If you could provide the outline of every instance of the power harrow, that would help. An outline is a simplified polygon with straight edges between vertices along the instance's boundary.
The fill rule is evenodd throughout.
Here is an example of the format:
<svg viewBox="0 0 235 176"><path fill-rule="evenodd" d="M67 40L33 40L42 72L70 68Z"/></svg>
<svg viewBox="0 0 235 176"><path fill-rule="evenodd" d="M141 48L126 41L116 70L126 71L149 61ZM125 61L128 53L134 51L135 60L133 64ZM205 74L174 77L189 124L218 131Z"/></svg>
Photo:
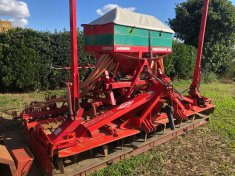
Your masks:
<svg viewBox="0 0 235 176"><path fill-rule="evenodd" d="M35 157L39 162L42 168L47 174L84 175L130 156L138 154L201 125L205 124L208 120L208 115L213 112L214 106L210 99L201 95L199 89L201 73L201 61L209 0L205 0L204 4L199 41L197 59L192 82L187 95L183 95L172 86L170 78L165 73L163 61L165 55L172 53L172 45L173 31L167 26L155 18L150 16L139 14L118 8L113 10L89 24L84 24L85 50L96 58L96 64L94 68L87 66L89 73L84 81L80 81L78 61L77 45L76 0L70 0L71 54L71 66L67 68L70 72L71 78L67 84L67 95L62 97L48 97L46 101L40 102L34 102L24 110L20 115L24 125L26 134ZM67 169L67 165L74 165L73 169ZM128 148L126 143L133 147Z"/></svg>

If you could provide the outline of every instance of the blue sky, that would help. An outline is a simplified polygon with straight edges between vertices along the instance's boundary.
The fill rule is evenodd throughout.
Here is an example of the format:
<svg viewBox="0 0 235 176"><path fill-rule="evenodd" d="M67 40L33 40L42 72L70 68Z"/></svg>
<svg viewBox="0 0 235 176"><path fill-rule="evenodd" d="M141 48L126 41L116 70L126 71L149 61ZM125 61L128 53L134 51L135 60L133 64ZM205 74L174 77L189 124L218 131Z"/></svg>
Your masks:
<svg viewBox="0 0 235 176"><path fill-rule="evenodd" d="M69 0L5 0L0 0L0 18L9 19L13 21L15 25L21 26L25 26L31 28L42 31L46 31L63 30L64 28L69 29ZM174 17L175 13L174 9L176 3L180 3L186 0L86 0L88 1L81 0L77 0L77 7L78 25L80 28L80 24L88 23L100 16L97 12L97 9L100 14L105 10L104 8L106 4L106 10L114 6L119 6L125 8L129 8L137 12L151 15L155 16L161 20L161 21L166 22L170 18ZM10 1L12 2L11 8L12 12L6 11L7 7L10 3ZM235 6L235 0L231 1Z"/></svg>
<svg viewBox="0 0 235 176"><path fill-rule="evenodd" d="M175 3L183 2L183 0L157 0L158 2L157 4L155 0L148 0L148 3L146 3L146 0L86 0L88 1L81 0L77 0L77 11L78 25L88 23L100 16L96 13L97 9L102 9L105 5L110 4L115 4L125 8L132 7L136 8L135 12L143 13L156 16L157 17L165 22L169 18L174 16L174 11ZM40 0L35 1L29 0L24 0L27 2L30 12L29 23L28 27L31 27L35 29L44 30L52 30L56 29L60 30L64 28L69 29L69 21L68 0L62 0L61 2L57 0Z"/></svg>

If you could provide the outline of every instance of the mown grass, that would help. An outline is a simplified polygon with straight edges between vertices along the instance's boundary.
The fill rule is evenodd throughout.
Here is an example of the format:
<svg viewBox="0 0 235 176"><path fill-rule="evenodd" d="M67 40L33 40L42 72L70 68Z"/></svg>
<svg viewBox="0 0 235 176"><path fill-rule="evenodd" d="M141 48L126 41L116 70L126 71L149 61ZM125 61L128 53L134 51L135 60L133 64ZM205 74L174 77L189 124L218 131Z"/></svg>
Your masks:
<svg viewBox="0 0 235 176"><path fill-rule="evenodd" d="M211 129L215 132L221 134L231 144L231 148L235 148L235 83L229 83L213 82L215 83L203 84L201 86L201 94L207 97L211 98L216 106L215 112L211 115L210 122L208 126ZM114 176L129 175L136 175L141 174L145 175L145 173L139 173L137 168L145 168L147 169L140 169L144 172L148 170L147 168L156 170L155 171L156 175L162 175L160 168L165 159L160 153L152 152L150 151L117 163L107 168L93 174L93 176L110 175ZM19 110L23 108L25 104L26 104L34 100L42 100L47 92L34 92L26 94L0 94L0 116L8 116L5 114L5 110L15 109ZM173 83L177 90L182 91L186 90L189 86L191 82L189 81L178 81ZM63 91L52 91L53 94L61 95L65 92ZM184 92L187 93L187 91Z"/></svg>
<svg viewBox="0 0 235 176"><path fill-rule="evenodd" d="M234 145L235 139L235 83L229 82L231 83L222 83L218 81L212 83L206 84L202 84L200 89L203 96L211 98L213 103L217 106L216 107L214 112L211 116L210 121L210 127L217 132L221 133L229 139L230 139L233 145L233 147L235 147L235 143ZM175 82L174 85L180 91L184 90L186 86L186 85L190 85L190 81L184 81Z"/></svg>
<svg viewBox="0 0 235 176"><path fill-rule="evenodd" d="M234 84L233 84L211 83L213 84L207 84L202 86L202 94L213 99L213 101L216 106L215 112L214 113L211 117L210 123L210 127L217 132L218 132L222 134L230 140L233 148L235 148L235 84Z"/></svg>
<svg viewBox="0 0 235 176"><path fill-rule="evenodd" d="M6 117L7 118L12 116L10 115L12 111L16 111L20 112L23 108L31 102L34 101L39 101L44 100L46 95L48 94L57 95L59 96L64 94L65 91L63 90L56 90L52 91L46 91L36 92L24 93L18 94L20 93L14 94L10 94L8 93L4 94L0 94L0 116Z"/></svg>

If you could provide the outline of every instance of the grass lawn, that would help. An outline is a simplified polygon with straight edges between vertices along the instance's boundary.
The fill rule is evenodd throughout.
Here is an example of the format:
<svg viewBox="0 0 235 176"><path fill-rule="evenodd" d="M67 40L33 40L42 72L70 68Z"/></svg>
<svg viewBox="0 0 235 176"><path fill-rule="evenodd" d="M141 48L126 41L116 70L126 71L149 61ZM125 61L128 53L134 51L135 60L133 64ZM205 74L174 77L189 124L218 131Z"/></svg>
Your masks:
<svg viewBox="0 0 235 176"><path fill-rule="evenodd" d="M7 117L11 118L11 112L14 111L21 112L22 109L31 102L34 101L36 101L45 100L45 96L48 94L52 94L53 95L55 94L59 96L60 95L64 95L65 91L66 90L56 90L54 91L34 92L28 93L24 93L18 94L20 93L14 94L0 94L0 116Z"/></svg>
<svg viewBox="0 0 235 176"><path fill-rule="evenodd" d="M202 84L201 87L201 93L203 96L211 98L216 106L215 112L211 116L210 121L210 125L209 127L219 133L224 135L228 139L230 139L231 143L234 149L235 147L235 83L229 82L231 83L227 83L215 82L214 83L206 84ZM191 85L189 81L179 81L181 82L176 82L175 85L176 86L178 90L184 90L184 89L187 85Z"/></svg>
<svg viewBox="0 0 235 176"><path fill-rule="evenodd" d="M235 175L235 125L235 83L228 83L214 82L216 83L204 84L201 85L202 95L211 98L216 106L215 112L211 116L209 124L194 130L185 135L159 146L147 152L118 163L111 166L96 173L92 174L93 176L110 175L114 176L129 175L209 175ZM33 93L21 94L0 94L0 116L11 117L6 114L12 111L10 110L20 110L28 103L34 100L42 100L46 92L31 92ZM179 81L174 83L177 90L182 91L189 87L191 81ZM53 93L60 95L64 93L64 91L53 91Z"/></svg>

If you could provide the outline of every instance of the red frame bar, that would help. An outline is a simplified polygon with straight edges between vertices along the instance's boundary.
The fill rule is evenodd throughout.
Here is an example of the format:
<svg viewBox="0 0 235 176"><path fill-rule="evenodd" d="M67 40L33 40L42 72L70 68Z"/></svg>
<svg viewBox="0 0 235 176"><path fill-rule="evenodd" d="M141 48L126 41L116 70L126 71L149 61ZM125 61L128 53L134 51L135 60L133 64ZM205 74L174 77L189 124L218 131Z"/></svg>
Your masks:
<svg viewBox="0 0 235 176"><path fill-rule="evenodd" d="M149 53L149 47L147 46L137 46L119 45L111 45L101 46L95 45L93 46L84 46L85 50L89 52L90 53L94 53L102 51L102 52L109 53L141 53L139 52L145 53ZM172 48L164 47L152 46L152 53L163 54L168 54L172 53Z"/></svg>
<svg viewBox="0 0 235 176"><path fill-rule="evenodd" d="M78 63L78 59L77 40L77 36L76 11L76 0L70 0L70 29L71 47L71 72L72 90L71 88L72 105L74 113L75 114L78 109L79 105L79 80Z"/></svg>
<svg viewBox="0 0 235 176"><path fill-rule="evenodd" d="M200 29L200 34L198 43L197 58L195 68L194 70L193 81L192 80L190 95L194 96L198 94L197 91L198 93L200 83L201 69L201 63L203 51L204 41L205 32L206 28L207 16L208 16L209 0L205 0L204 2L202 18Z"/></svg>

